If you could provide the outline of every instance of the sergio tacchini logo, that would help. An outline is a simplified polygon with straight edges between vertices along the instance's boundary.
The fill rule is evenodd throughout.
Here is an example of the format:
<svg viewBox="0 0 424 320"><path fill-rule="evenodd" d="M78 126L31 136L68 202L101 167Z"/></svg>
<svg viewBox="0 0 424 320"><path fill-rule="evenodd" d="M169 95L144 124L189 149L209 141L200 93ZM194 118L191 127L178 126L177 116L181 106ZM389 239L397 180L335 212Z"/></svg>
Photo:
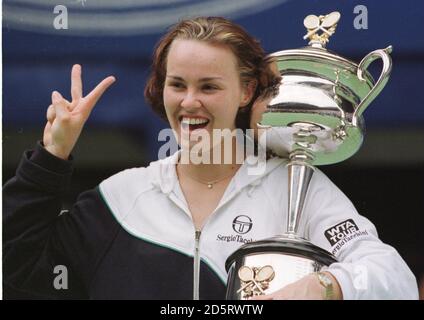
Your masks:
<svg viewBox="0 0 424 320"><path fill-rule="evenodd" d="M234 231L240 234L245 234L249 232L252 228L253 224L251 218L245 215L239 215L233 220L232 225Z"/></svg>

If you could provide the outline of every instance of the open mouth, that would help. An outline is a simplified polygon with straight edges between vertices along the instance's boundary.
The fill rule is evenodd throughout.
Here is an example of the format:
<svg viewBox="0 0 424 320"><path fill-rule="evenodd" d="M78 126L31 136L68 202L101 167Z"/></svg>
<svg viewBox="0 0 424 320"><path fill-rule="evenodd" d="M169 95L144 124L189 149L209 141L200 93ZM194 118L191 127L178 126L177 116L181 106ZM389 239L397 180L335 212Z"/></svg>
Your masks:
<svg viewBox="0 0 424 320"><path fill-rule="evenodd" d="M181 116L180 118L181 126L183 130L189 130L190 132L197 129L201 129L205 128L208 124L209 123L209 119L205 118L195 117L187 117Z"/></svg>

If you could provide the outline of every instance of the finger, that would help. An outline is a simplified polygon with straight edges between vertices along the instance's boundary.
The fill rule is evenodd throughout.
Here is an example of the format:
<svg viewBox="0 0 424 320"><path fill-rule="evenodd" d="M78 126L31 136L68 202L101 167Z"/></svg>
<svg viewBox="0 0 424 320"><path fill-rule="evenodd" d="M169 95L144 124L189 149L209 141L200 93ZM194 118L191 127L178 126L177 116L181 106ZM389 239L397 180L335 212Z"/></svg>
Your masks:
<svg viewBox="0 0 424 320"><path fill-rule="evenodd" d="M47 114L46 115L48 122L52 123L56 116L56 114L55 109L53 105L50 105L47 110Z"/></svg>
<svg viewBox="0 0 424 320"><path fill-rule="evenodd" d="M56 91L53 91L52 96L53 105L55 110L56 118L60 119L62 121L66 121L70 119L70 115L69 111L67 107L67 103L63 97L62 98L61 94Z"/></svg>
<svg viewBox="0 0 424 320"><path fill-rule="evenodd" d="M273 295L271 294L267 295L262 295L254 296L249 300L273 300Z"/></svg>
<svg viewBox="0 0 424 320"><path fill-rule="evenodd" d="M47 122L45 128L44 127L43 140L43 145L46 146L51 144L51 132L50 134L52 124L49 122Z"/></svg>
<svg viewBox="0 0 424 320"><path fill-rule="evenodd" d="M80 65L79 64L75 64L72 68L71 75L71 92L72 102L77 101L82 97L82 78L81 80L82 69Z"/></svg>
<svg viewBox="0 0 424 320"><path fill-rule="evenodd" d="M74 108L71 103L72 102L70 102L62 96L60 94L61 99L63 99L66 104L66 105L68 109L68 110L72 111L73 107ZM52 98L52 104L54 103L53 100L53 95Z"/></svg>
<svg viewBox="0 0 424 320"><path fill-rule="evenodd" d="M106 78L101 82L85 97L87 100L86 110L84 110L84 111L89 113L100 98L110 85L114 83L116 79L112 76L110 76Z"/></svg>

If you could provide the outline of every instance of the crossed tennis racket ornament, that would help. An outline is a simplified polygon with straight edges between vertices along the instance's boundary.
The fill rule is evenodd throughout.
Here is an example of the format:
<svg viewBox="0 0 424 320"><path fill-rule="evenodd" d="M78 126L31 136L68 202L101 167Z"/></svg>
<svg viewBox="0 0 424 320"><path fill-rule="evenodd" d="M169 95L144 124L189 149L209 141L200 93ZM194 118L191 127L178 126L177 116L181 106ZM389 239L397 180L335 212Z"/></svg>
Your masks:
<svg viewBox="0 0 424 320"><path fill-rule="evenodd" d="M318 41L321 45L325 45L329 41L329 37L334 34L338 22L341 16L339 12L333 12L327 15L315 16L317 15L308 15L304 20L304 25L307 29L307 34L303 38L304 40L308 38L312 41ZM320 30L323 33L319 33Z"/></svg>
<svg viewBox="0 0 424 320"><path fill-rule="evenodd" d="M241 281L241 288L237 292L243 292L243 299L250 298L250 297L264 294L266 289L269 287L269 283L274 279L275 274L274 270L271 265L267 265L262 267L255 267L251 268L247 266L241 267L238 272L238 275Z"/></svg>
<svg viewBox="0 0 424 320"><path fill-rule="evenodd" d="M388 81L391 71L391 46L370 52L358 64L327 50L326 46L334 33L341 17L340 12L332 12L326 15L308 15L303 23L307 31L303 39L309 39L309 45L299 49L284 50L270 54L275 60L282 78L278 93L269 103L258 126L266 133L259 136L259 144L272 150L276 155L287 158L288 190L288 203L286 209L281 208L283 216L287 216L287 222L281 226L280 234L270 238L245 244L228 257L225 268L228 272L227 291L227 299L247 299L256 295L270 294L295 281L313 272L321 271L336 261L335 257L327 251L310 242L305 234L299 233L301 218L304 206L307 201L307 191L316 166L338 163L352 157L362 145L365 133L363 113L372 101L377 97ZM382 70L376 82L367 70L370 64L377 59L382 59Z"/></svg>

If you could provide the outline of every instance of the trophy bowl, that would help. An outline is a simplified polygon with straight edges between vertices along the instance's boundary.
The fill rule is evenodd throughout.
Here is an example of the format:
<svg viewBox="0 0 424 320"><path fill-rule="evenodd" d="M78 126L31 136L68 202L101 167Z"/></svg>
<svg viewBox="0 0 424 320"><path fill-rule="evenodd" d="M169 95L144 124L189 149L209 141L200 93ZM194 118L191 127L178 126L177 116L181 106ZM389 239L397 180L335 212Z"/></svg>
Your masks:
<svg viewBox="0 0 424 320"><path fill-rule="evenodd" d="M369 54L358 64L332 53L321 47L307 47L302 49L281 51L273 54L282 77L279 89L279 94L271 101L263 115L260 127L265 129L269 128L267 146L281 156L286 156L293 150L303 146L298 144L292 136L304 130L305 124L311 125L306 130L313 130L317 140L304 148L314 153L313 165L333 164L348 159L358 151L362 144L365 130L362 114L366 108L379 93L387 83L391 68L391 62L390 57L391 47L374 51ZM376 83L366 69L370 63L379 57L383 58L383 72Z"/></svg>
<svg viewBox="0 0 424 320"><path fill-rule="evenodd" d="M365 131L363 113L370 103L377 97L388 81L392 65L390 56L391 46L371 52L358 64L329 51L325 47L335 30L341 13L333 12L322 16L308 15L303 22L308 32L303 38L310 38L309 46L300 49L280 51L272 54L281 75L278 93L269 103L258 126L264 132L259 137L259 143L279 156L288 158L288 196L287 229L285 233L266 239L245 244L227 258L226 269L228 273L227 292L227 299L245 300L258 295L269 294L314 272L322 271L336 261L335 257L325 250L313 244L303 235L298 235L298 227L310 182L316 165L326 165L343 161L354 155L362 145ZM367 70L368 66L377 59L383 59L382 72L376 82Z"/></svg>

